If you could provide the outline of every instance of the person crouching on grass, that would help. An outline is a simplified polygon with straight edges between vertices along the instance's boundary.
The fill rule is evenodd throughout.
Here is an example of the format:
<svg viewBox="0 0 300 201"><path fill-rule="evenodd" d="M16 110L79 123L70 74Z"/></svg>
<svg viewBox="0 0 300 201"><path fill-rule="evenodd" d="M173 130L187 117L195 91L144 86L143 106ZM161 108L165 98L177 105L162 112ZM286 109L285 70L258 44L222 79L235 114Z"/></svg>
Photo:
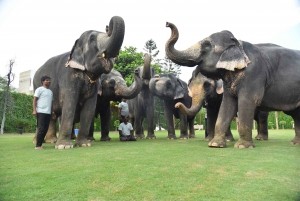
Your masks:
<svg viewBox="0 0 300 201"><path fill-rule="evenodd" d="M121 116L123 122L120 124L118 129L119 131L120 141L136 141L136 137L135 139L133 132L134 134L134 131L132 125L125 116Z"/></svg>

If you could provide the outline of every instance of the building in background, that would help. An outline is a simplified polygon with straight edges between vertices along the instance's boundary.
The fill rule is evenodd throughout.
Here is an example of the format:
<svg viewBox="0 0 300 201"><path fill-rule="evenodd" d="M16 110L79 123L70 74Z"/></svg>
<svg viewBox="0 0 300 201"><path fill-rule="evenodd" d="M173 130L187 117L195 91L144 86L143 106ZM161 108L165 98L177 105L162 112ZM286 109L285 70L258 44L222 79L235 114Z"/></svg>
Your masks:
<svg viewBox="0 0 300 201"><path fill-rule="evenodd" d="M33 94L33 82L32 84L34 73L36 73L32 70L28 70L28 71L21 72L19 78L19 90L18 88L19 93L32 94Z"/></svg>

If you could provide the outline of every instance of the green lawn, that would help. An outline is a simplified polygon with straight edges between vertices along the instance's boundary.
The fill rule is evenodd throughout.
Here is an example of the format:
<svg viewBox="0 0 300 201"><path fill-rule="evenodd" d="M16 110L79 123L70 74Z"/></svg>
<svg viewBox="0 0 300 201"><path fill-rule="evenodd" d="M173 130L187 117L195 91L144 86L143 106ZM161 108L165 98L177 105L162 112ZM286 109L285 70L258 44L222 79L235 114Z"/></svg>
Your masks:
<svg viewBox="0 0 300 201"><path fill-rule="evenodd" d="M95 134L97 141L92 143L92 147L77 147L67 150L54 150L54 144L44 144L45 150L35 150L32 142L33 134L5 134L0 136L0 200L32 201L37 200L80 200L93 201L106 200L211 200L249 201L274 200L282 201L289 200L300 200L300 146L294 146L289 143L294 137L294 130L269 130L269 141L255 141L256 149L233 149L234 142L227 143L227 148L218 149L207 147L208 142L204 141L204 131L196 131L197 138L186 140L166 140L167 132L156 132L157 140L139 140L135 142L119 142L117 133L111 133L112 141L108 142L100 142L100 133ZM236 141L238 138L237 132L233 131Z"/></svg>

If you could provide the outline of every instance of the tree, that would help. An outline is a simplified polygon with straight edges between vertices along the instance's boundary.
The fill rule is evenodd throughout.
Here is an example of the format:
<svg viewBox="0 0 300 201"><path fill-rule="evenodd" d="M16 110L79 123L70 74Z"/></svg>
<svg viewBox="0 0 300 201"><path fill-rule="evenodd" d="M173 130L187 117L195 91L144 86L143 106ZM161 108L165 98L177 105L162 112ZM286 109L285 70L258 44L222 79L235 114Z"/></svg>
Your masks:
<svg viewBox="0 0 300 201"><path fill-rule="evenodd" d="M12 71L13 70L13 66L15 62L16 61L12 59L9 63L9 70L7 75L6 76L6 80L7 80L5 89L4 98L4 102L3 109L2 114L3 112L2 119L1 130L1 134L5 133L4 132L4 127L6 115L6 112L8 101L10 94L9 95L10 86L14 79L15 75Z"/></svg>
<svg viewBox="0 0 300 201"><path fill-rule="evenodd" d="M151 58L155 58L159 53L159 50L155 51L157 48L156 44L154 40L150 39L151 40L148 40L145 44L144 48L143 48L146 52L147 53L151 55L153 57Z"/></svg>
<svg viewBox="0 0 300 201"><path fill-rule="evenodd" d="M114 67L117 71L119 71L125 80L128 85L132 84L133 80L134 82L134 77L133 73L136 67L144 65L143 54L142 52L137 52L137 48L130 46L131 47L126 47L125 45L124 50L120 50L119 57L115 60Z"/></svg>
<svg viewBox="0 0 300 201"><path fill-rule="evenodd" d="M161 62L162 68L162 72L168 74L174 74L177 78L181 74L181 70L180 65L176 64L170 60L166 55L165 58L164 57L162 64Z"/></svg>

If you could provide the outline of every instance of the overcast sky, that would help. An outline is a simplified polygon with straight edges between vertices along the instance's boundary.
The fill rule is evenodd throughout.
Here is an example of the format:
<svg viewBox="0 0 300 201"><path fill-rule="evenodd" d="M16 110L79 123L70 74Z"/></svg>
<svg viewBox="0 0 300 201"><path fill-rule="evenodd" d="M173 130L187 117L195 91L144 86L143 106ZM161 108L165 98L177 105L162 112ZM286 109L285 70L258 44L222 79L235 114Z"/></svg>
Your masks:
<svg viewBox="0 0 300 201"><path fill-rule="evenodd" d="M70 51L75 41L84 32L88 30L95 30L104 32L112 16L119 15L125 20L125 36L122 48L126 46L133 46L142 52L146 41L152 38L160 51L158 58L165 57L164 46L171 33L170 29L165 27L167 21L175 24L179 30L180 36L175 47L181 50L185 49L213 33L225 30L231 31L237 39L255 43L274 43L286 47L300 50L300 0L190 0L175 0L171 1L155 0L148 1L138 0L112 0L106 1L96 0L0 0L0 75L4 76L8 71L8 64L10 59L15 59L14 71L16 75L16 79L13 85L18 88L19 84L19 73L30 69L36 70L50 58L59 54ZM182 75L179 77L186 81L191 77L192 68L182 67Z"/></svg>

